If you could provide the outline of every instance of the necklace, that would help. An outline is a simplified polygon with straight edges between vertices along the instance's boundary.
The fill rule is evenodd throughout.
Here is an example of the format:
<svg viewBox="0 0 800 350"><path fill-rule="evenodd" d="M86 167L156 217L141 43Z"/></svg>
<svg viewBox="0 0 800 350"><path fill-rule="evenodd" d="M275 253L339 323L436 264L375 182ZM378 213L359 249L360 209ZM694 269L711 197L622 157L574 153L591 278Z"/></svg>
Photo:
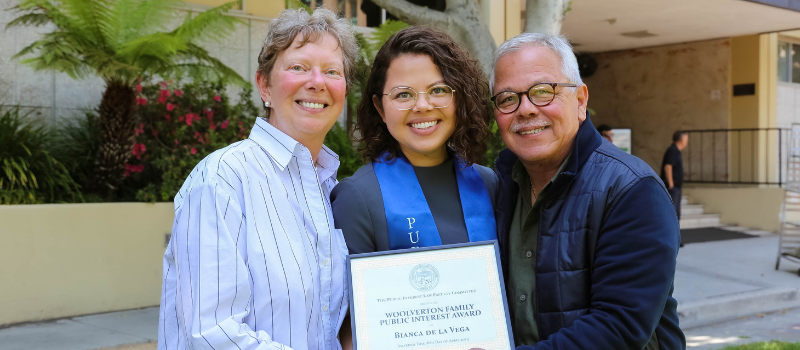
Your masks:
<svg viewBox="0 0 800 350"><path fill-rule="evenodd" d="M532 178L529 177L529 182L531 187L531 191L533 196L533 201L535 201L537 197L537 193L536 193L534 185L532 181Z"/></svg>

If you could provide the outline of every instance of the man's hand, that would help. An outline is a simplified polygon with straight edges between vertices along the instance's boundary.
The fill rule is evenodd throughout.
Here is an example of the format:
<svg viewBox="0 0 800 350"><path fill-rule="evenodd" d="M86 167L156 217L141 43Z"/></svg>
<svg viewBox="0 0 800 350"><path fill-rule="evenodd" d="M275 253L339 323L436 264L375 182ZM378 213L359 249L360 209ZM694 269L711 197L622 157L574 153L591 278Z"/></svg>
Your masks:
<svg viewBox="0 0 800 350"><path fill-rule="evenodd" d="M664 167L664 172L667 182L668 183L664 185L667 185L668 189L672 189L674 187L673 174L672 169L673 171L673 166L670 164L665 164Z"/></svg>

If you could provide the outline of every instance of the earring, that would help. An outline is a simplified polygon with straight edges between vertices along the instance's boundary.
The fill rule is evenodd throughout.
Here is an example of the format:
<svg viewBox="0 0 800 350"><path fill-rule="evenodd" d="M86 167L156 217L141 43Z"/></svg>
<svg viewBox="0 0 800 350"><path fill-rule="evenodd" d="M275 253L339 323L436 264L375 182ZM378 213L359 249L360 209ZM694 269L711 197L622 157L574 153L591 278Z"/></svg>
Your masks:
<svg viewBox="0 0 800 350"><path fill-rule="evenodd" d="M268 108L270 107L270 103L269 101L265 101L264 104L264 106Z"/></svg>

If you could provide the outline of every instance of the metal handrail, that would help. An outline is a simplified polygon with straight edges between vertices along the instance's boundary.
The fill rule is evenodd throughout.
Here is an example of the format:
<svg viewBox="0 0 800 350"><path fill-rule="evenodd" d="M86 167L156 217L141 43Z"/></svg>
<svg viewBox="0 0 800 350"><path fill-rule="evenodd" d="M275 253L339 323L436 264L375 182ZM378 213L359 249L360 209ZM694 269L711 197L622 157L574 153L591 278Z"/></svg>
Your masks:
<svg viewBox="0 0 800 350"><path fill-rule="evenodd" d="M685 183L715 183L753 185L772 185L783 186L786 178L785 174L787 161L790 128L731 128L729 129L708 129L682 130L689 134L690 141L688 147L683 152L685 160ZM761 168L765 171L762 179Z"/></svg>

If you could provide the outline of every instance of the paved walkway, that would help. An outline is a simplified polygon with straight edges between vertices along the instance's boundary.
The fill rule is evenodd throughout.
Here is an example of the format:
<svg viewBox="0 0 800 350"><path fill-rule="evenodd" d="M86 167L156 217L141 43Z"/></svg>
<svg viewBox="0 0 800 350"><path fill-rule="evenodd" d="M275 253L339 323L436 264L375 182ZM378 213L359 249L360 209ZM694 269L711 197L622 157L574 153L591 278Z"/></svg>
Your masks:
<svg viewBox="0 0 800 350"><path fill-rule="evenodd" d="M679 252L674 295L679 302L678 310L681 317L681 325L688 333L700 326L749 315L800 306L800 277L796 276L800 265L783 259L780 272L774 270L778 239L776 234L753 238L688 244ZM151 350L156 348L158 315L158 307L111 313L23 325L0 330L0 350L40 350L48 349L71 350L106 349L125 350ZM709 345L693 340L694 345Z"/></svg>
<svg viewBox="0 0 800 350"><path fill-rule="evenodd" d="M767 235L762 237L688 244L679 251L675 282L674 296L679 302L678 309L682 328L689 328L762 312L767 312L800 306L800 276L796 275L800 264L783 259L779 271L774 270L778 248L778 235Z"/></svg>

